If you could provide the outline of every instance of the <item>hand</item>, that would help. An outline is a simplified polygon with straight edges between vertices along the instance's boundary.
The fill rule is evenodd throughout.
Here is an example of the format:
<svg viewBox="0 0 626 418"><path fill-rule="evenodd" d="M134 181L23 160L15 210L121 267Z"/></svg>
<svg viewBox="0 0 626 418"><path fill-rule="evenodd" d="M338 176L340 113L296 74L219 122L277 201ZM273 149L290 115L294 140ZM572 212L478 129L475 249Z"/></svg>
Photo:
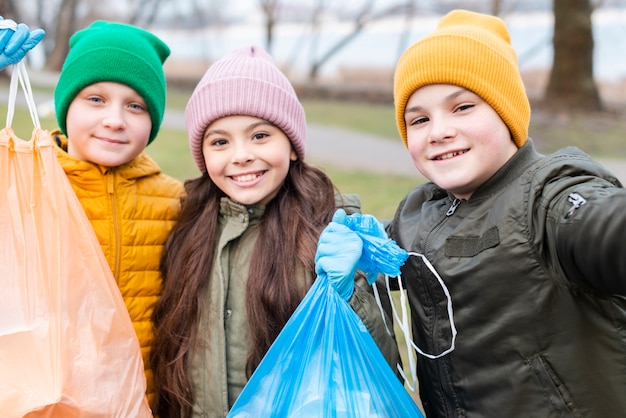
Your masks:
<svg viewBox="0 0 626 418"><path fill-rule="evenodd" d="M341 218L341 222L337 221L347 226L351 229L362 234L384 239L389 239L383 224L372 215L368 214L355 213Z"/></svg>
<svg viewBox="0 0 626 418"><path fill-rule="evenodd" d="M42 29L38 29L31 31L27 25L23 24L17 24L13 21L9 19L5 21L0 15L0 70L5 68L10 65L15 64L23 59L25 55L43 39L45 33Z"/></svg>
<svg viewBox="0 0 626 418"><path fill-rule="evenodd" d="M318 276L326 276L339 295L346 301L350 299L354 290L354 276L356 272L357 264L362 255L363 244L361 239L358 234L343 224L347 216L344 210L339 209L335 214L331 223L325 228L320 237L315 258L316 268L316 272Z"/></svg>

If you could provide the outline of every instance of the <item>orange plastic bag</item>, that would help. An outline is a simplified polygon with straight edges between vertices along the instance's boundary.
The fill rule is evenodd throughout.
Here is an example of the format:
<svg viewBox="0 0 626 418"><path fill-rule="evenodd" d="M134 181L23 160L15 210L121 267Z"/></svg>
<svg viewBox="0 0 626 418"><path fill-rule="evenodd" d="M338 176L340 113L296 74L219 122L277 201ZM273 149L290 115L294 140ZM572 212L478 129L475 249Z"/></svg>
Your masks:
<svg viewBox="0 0 626 418"><path fill-rule="evenodd" d="M95 417L152 417L145 395L146 384L139 344L125 305L93 230L56 157L55 147L49 134L38 127L38 120L34 119L35 127L30 142L17 138L10 126L0 130L0 271L0 413L3 418L24 417L52 417L56 418ZM12 79L10 95L14 98L16 81ZM9 106L11 120L14 103ZM32 97L29 106L33 115Z"/></svg>

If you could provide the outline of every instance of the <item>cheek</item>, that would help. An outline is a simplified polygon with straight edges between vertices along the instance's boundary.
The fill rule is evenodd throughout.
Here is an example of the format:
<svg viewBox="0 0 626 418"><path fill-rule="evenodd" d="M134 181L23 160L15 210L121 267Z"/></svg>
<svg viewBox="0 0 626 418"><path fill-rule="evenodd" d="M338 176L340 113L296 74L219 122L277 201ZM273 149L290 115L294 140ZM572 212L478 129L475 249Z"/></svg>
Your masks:
<svg viewBox="0 0 626 418"><path fill-rule="evenodd" d="M86 125L86 123L89 117L89 113L81 112L76 105L70 105L66 114L65 123L68 136L71 136L70 131L80 130L82 125ZM85 117L79 117L77 116L82 113L85 113Z"/></svg>
<svg viewBox="0 0 626 418"><path fill-rule="evenodd" d="M425 142L420 136L410 132L407 136L407 148L413 160L420 159L424 151L424 146Z"/></svg>
<svg viewBox="0 0 626 418"><path fill-rule="evenodd" d="M132 124L135 128L139 137L139 135L149 138L150 134L152 130L152 120L149 115L145 114L135 118L133 118L133 124Z"/></svg>
<svg viewBox="0 0 626 418"><path fill-rule="evenodd" d="M231 158L229 154L226 150L215 151L208 147L203 149L203 153L205 165L207 168L207 173L214 182L220 178L226 169L229 163Z"/></svg>

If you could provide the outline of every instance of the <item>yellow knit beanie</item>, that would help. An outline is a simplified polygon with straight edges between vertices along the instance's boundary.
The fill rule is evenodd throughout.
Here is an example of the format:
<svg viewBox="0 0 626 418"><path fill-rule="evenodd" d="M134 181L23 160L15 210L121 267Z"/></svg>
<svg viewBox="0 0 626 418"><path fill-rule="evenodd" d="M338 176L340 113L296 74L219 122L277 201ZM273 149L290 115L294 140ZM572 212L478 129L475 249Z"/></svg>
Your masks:
<svg viewBox="0 0 626 418"><path fill-rule="evenodd" d="M519 71L515 51L511 45L509 33L503 21L496 17L463 10L454 10L441 19L436 30L408 48L400 58L396 67L394 78L394 99L398 131L406 147L407 143L407 132L404 115L407 102L412 94L421 87L432 84L449 84L461 86L477 94L493 108L508 127L517 146L521 147L527 139L530 116L530 106Z"/></svg>

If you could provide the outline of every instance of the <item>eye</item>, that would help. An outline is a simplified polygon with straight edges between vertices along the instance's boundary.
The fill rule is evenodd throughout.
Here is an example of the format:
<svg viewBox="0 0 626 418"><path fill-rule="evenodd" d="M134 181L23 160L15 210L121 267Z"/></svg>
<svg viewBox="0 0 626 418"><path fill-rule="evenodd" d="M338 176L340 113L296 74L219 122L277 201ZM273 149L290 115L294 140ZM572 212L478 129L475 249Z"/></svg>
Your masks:
<svg viewBox="0 0 626 418"><path fill-rule="evenodd" d="M269 135L269 134L265 132L257 132L252 136L252 140L254 140L258 141L263 139L270 136Z"/></svg>
<svg viewBox="0 0 626 418"><path fill-rule="evenodd" d="M474 104L464 103L465 104L458 105L455 110L456 111L462 112L470 109L474 107Z"/></svg>
<svg viewBox="0 0 626 418"><path fill-rule="evenodd" d="M429 118L428 118L424 116L420 116L412 119L408 121L408 125L412 126L419 125L420 125L429 121Z"/></svg>
<svg viewBox="0 0 626 418"><path fill-rule="evenodd" d="M216 138L218 139L214 139L210 140L210 145L217 147L224 146L229 142L225 139L221 138Z"/></svg>
<svg viewBox="0 0 626 418"><path fill-rule="evenodd" d="M145 105L144 105L140 103L131 103L130 105L129 103L129 108L139 111L143 111L147 110Z"/></svg>
<svg viewBox="0 0 626 418"><path fill-rule="evenodd" d="M103 101L102 97L98 96L89 96L88 95L87 100L94 103L102 103Z"/></svg>
<svg viewBox="0 0 626 418"><path fill-rule="evenodd" d="M213 135L206 136L203 140L203 147L207 147L205 148L212 147L223 147L227 145L228 144L228 140L222 137L216 136L218 135L213 134Z"/></svg>

